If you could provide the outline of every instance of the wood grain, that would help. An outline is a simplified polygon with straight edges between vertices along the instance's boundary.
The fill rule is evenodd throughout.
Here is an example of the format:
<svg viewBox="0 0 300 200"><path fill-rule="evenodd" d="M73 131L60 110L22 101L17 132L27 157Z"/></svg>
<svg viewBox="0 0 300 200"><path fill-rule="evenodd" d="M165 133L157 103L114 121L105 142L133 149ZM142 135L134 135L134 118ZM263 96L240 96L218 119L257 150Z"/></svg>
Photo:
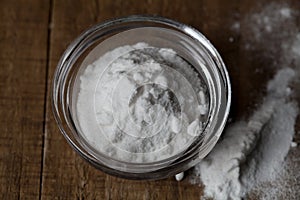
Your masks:
<svg viewBox="0 0 300 200"><path fill-rule="evenodd" d="M48 101L45 149L45 161L43 173L42 195L44 199L103 199L198 199L202 192L201 188L196 185L191 185L186 182L178 183L171 178L166 180L158 181L133 181L112 177L101 172L92 167L80 158L69 146L59 132L57 126L52 117L49 103ZM50 81L59 58L69 42L73 40L78 34L91 25L112 18L135 14L156 14L174 18L187 23L191 23L195 25L201 26L201 12L197 12L198 8L201 8L201 1L198 3L191 1L183 3L176 1L172 9L169 5L175 1L164 1L160 3L157 1L147 1L146 3L136 4L136 1L103 1L87 4L83 1L79 1L75 4L71 1L53 1L53 15L51 24L52 28L51 35L50 60L49 82Z"/></svg>
<svg viewBox="0 0 300 200"><path fill-rule="evenodd" d="M48 1L1 1L0 12L0 118L0 125L1 129L0 144L0 199L39 199L41 163L41 157L43 137L43 122L44 108L46 60L47 60L47 40L48 8L49 4Z"/></svg>
<svg viewBox="0 0 300 200"><path fill-rule="evenodd" d="M199 199L203 192L204 187L190 184L187 179L177 183L173 177L158 181L132 181L109 176L92 167L73 151L61 134L53 117L50 103L50 93L52 76L60 57L68 45L72 41L83 31L95 24L113 18L137 14L148 14L164 16L190 25L198 29L206 35L222 55L230 74L234 94L231 116L234 120L251 113L264 94L266 81L273 75L274 71L264 68L271 61L267 59L256 59L255 55L262 53L258 50L251 52L243 50L247 41L242 36L247 35L247 24L242 20L257 7L258 2L249 0L242 1L236 0L146 0L142 1L130 0L95 0L91 1L79 0L22 0L18 1L6 0L0 0L0 150L0 199L129 199L144 199L148 200L167 199ZM288 2L296 9L300 9L300 1L266 0L258 3L262 5L272 2ZM241 25L238 31L231 27L236 21ZM262 67L262 73L257 73L252 69ZM299 149L291 151L299 156ZM299 133L295 140L300 141ZM299 122L296 129L300 128Z"/></svg>

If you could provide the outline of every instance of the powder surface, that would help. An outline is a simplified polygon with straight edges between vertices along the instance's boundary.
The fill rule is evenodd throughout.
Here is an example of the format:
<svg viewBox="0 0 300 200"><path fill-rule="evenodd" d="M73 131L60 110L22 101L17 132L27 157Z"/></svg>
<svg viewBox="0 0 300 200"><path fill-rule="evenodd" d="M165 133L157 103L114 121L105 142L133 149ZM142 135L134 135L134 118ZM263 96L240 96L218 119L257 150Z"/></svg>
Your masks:
<svg viewBox="0 0 300 200"><path fill-rule="evenodd" d="M267 83L266 90L266 95L258 107L247 120L238 120L227 127L222 138L210 154L200 163L195 168L192 175L189 178L192 183L203 183L205 187L204 192L204 198L212 198L217 200L236 199L241 199L253 196L259 199L299 199L299 187L297 188L299 177L294 175L298 174L299 166L294 161L293 157L288 157L286 162L286 157L289 153L295 131L295 125L298 114L298 106L295 97L292 85L296 83L299 78L300 58L299 54L300 50L300 42L299 31L296 24L296 20L299 15L287 5L271 3L264 7L258 12L252 13L240 21L248 31L243 36L245 46L243 50L251 52L262 52L256 56L260 59L269 60L269 68L276 72L273 78ZM235 22L230 29L238 33L240 30L240 22ZM260 73L261 69L253 69Z"/></svg>
<svg viewBox="0 0 300 200"><path fill-rule="evenodd" d="M201 133L207 118L209 97L206 86L194 69L173 50L164 48L156 48L144 43L139 43L135 45L119 47L105 54L86 68L80 79L81 82L77 105L77 114L83 137L93 147L100 152L113 158L129 162L141 163L157 161L174 155L186 149Z"/></svg>
<svg viewBox="0 0 300 200"><path fill-rule="evenodd" d="M201 180L205 186L205 195L218 200L225 199L240 199L246 195L255 185L264 182L274 180L278 171L282 169L282 163L289 150L294 132L294 126L298 111L297 103L288 101L289 95L288 85L295 76L294 70L287 68L279 71L274 78L268 85L268 93L261 107L252 115L248 121L238 121L226 129L223 140L219 142L213 150L195 169L197 175L201 176Z"/></svg>

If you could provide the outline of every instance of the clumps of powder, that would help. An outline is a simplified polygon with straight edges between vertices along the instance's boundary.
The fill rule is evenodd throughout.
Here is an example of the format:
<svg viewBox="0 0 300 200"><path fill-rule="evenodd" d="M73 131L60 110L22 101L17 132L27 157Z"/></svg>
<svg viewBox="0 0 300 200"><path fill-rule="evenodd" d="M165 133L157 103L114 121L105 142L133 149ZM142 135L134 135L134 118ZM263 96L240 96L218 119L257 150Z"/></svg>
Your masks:
<svg viewBox="0 0 300 200"><path fill-rule="evenodd" d="M295 177L297 173L297 163L293 161L293 156L288 157L286 162L286 157L293 143L294 128L298 114L298 106L294 98L292 86L299 78L300 56L300 40L299 31L296 24L296 17L299 14L286 5L271 3L257 12L253 13L241 21L246 26L247 32L243 33L245 51L256 51L263 52L257 57L273 60L271 67L277 71L273 79L268 82L266 95L260 105L247 120L241 120L229 125L225 131L223 137L209 155L200 163L196 166L190 179L191 183L197 183L201 182L205 185L204 194L204 198L212 198L217 200L232 199L241 199L245 197L256 197L260 199L297 199L299 196L299 187L295 188L300 177ZM240 23L236 22L232 25L231 30L238 32L240 31ZM264 46L261 45L264 40Z"/></svg>
<svg viewBox="0 0 300 200"><path fill-rule="evenodd" d="M180 173L175 175L175 179L178 181L181 181L184 177L184 172L182 172Z"/></svg>
<svg viewBox="0 0 300 200"><path fill-rule="evenodd" d="M201 176L201 180L205 186L205 195L218 200L225 199L239 199L244 196L258 183L274 180L278 171L281 170L284 159L288 152L294 133L294 126L298 111L297 103L288 101L289 95L285 94L286 89L295 76L295 71L289 68L286 68L279 71L273 80L268 83L268 93L261 107L246 121L237 122L228 127L223 138L212 151L201 163L196 166L195 171L197 175Z"/></svg>
<svg viewBox="0 0 300 200"><path fill-rule="evenodd" d="M81 82L77 105L77 115L84 139L94 148L102 153L119 160L136 163L155 162L173 156L189 147L196 137L200 136L207 119L209 97L206 86L194 69L172 49L152 47L144 43L139 43L134 45L121 46L108 52L86 68L80 78Z"/></svg>

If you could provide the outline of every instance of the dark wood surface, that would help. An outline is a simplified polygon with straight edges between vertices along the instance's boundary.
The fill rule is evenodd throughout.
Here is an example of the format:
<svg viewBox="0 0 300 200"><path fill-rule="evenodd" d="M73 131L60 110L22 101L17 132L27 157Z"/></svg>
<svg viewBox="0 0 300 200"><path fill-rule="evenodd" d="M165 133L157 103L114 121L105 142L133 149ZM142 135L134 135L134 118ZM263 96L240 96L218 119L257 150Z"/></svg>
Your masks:
<svg viewBox="0 0 300 200"><path fill-rule="evenodd" d="M145 1L127 0L102 0L88 1L80 0L76 1L70 0L0 0L0 199L154 199L182 199L186 200L199 199L203 192L203 187L191 184L186 180L177 183L173 178L157 181L133 181L109 176L94 168L84 161L73 151L59 131L53 117L50 102L50 86L52 77L59 59L69 43L90 26L108 19L135 14L155 14L170 18L191 25L205 34L217 48L227 65L232 81L234 96L231 117L237 119L250 113L253 107L259 102L265 90L262 86L273 73L272 71L256 74L253 69L264 61L256 60L241 48L242 39L239 34L230 28L234 22L240 20L258 5L257 1L247 0L194 0L149 0ZM299 1L289 1L292 6L300 9ZM267 4L272 1L260 1L260 4ZM234 42L229 42L230 37L234 38ZM246 31L241 25L241 32Z"/></svg>

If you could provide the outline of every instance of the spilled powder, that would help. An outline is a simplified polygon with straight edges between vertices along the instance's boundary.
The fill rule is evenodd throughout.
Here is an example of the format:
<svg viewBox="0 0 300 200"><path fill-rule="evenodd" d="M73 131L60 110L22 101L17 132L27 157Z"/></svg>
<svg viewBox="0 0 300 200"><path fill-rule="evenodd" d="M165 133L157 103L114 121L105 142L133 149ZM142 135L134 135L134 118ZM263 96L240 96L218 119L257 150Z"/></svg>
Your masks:
<svg viewBox="0 0 300 200"><path fill-rule="evenodd" d="M296 21L298 14L287 5L284 5L272 3L264 7L259 11L251 14L241 21L249 31L243 36L245 41L244 51L257 51L264 52L257 56L262 59L272 60L270 67L277 71L272 79L267 82L266 89L266 95L258 107L247 120L240 120L229 125L223 134L223 137L210 154L200 163L195 167L193 173L189 178L192 183L201 183L205 186L204 193L204 199L211 198L218 200L235 199L240 199L250 197L255 197L259 199L295 199L299 198L299 192L300 188L295 188L300 177L300 175L295 177L295 174L299 174L299 166L294 162L297 158L293 155L286 158L292 146L297 146L297 143L293 142L293 137L295 133L295 125L298 114L298 106L294 96L294 92L291 86L296 83L299 78L300 56L300 33L297 27ZM235 22L231 28L233 31L240 32L240 22ZM289 185L294 185L294 188Z"/></svg>
<svg viewBox="0 0 300 200"><path fill-rule="evenodd" d="M261 107L252 115L248 121L240 121L233 124L229 127L224 134L224 138L202 162L195 167L195 173L200 176L205 186L205 195L217 199L239 199L244 196L257 184L268 181L274 180L278 171L282 170L282 163L289 150L294 132L294 126L298 111L297 103L288 101L289 93L288 85L295 76L295 71L289 68L279 70L274 79L268 83L268 93Z"/></svg>

